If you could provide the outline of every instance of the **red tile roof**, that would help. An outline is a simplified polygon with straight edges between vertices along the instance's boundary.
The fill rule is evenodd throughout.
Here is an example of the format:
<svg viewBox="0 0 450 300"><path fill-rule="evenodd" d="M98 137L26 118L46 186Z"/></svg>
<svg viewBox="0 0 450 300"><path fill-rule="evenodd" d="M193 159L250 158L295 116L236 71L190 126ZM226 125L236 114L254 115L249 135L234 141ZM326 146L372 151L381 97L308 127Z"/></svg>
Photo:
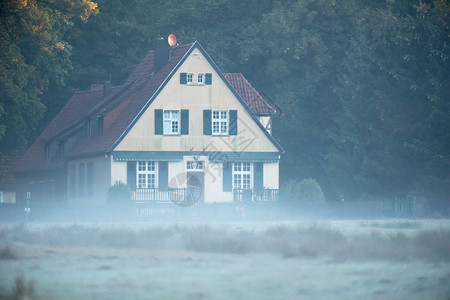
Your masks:
<svg viewBox="0 0 450 300"><path fill-rule="evenodd" d="M51 170L63 166L65 162L65 158L51 159L45 159L45 145L50 141L62 138L72 131L83 127L88 117L92 118L98 115L103 116L103 133L99 136L83 136L66 155L70 157L107 153L126 132L129 127L155 94L159 92L165 81L176 68L194 44L189 44L172 48L170 58L158 72L154 75L154 52L149 52L131 74L124 84L120 86L113 87L110 94L105 97L103 90L93 90L75 93L72 97L22 157L16 166L16 172L38 171ZM260 96L240 73L224 74L229 82L255 114L275 113L274 109Z"/></svg>
<svg viewBox="0 0 450 300"><path fill-rule="evenodd" d="M261 96L251 85L243 75L242 73L224 73L224 75L229 82L235 89L237 92L256 115L267 114L273 114L276 112Z"/></svg>

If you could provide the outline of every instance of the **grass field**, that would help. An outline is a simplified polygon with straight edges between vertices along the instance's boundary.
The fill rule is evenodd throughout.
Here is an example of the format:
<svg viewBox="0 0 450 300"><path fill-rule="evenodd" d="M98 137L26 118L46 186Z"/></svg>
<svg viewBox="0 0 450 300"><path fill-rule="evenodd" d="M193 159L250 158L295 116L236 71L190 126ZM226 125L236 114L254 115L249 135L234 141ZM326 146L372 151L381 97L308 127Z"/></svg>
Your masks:
<svg viewBox="0 0 450 300"><path fill-rule="evenodd" d="M365 220L361 221L314 221L255 223L128 223L76 224L0 224L0 299L450 299L450 221Z"/></svg>

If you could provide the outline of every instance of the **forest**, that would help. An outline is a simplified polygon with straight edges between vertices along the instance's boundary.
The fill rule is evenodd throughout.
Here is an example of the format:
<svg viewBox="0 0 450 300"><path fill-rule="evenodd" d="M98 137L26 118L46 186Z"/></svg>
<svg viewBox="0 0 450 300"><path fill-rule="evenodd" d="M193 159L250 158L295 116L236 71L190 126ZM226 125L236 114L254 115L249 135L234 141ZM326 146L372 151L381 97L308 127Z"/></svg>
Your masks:
<svg viewBox="0 0 450 300"><path fill-rule="evenodd" d="M181 44L199 41L223 72L241 72L278 112L274 120L273 135L285 149L280 166L280 183L293 186L302 178L314 178L321 186L328 201L404 197L411 191L432 201L435 208L450 207L450 4L448 0L250 0L246 1L228 0L0 0L0 151L26 149L75 91L109 80L115 85L121 84L149 50L153 50L155 39L174 33Z"/></svg>

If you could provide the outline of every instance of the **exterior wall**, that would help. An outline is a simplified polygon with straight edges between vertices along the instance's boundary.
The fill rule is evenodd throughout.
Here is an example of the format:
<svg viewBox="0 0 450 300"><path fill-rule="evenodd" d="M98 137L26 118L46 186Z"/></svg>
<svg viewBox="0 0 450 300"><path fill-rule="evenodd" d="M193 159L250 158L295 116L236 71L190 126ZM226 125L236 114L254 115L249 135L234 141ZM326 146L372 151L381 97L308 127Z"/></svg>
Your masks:
<svg viewBox="0 0 450 300"><path fill-rule="evenodd" d="M263 185L265 188L272 189L279 189L279 163L277 162L275 163L264 163L263 166Z"/></svg>
<svg viewBox="0 0 450 300"><path fill-rule="evenodd" d="M196 158L204 162L204 203L223 202L232 202L232 192L223 192L223 188L222 183L223 183L222 172L222 163L215 163L211 162L207 156L200 156ZM171 169L173 170L172 174L174 174L180 182L184 182L179 187L186 188L187 162L194 160L194 156L184 156L182 162L173 162L169 163L169 186L173 187L170 183L175 183L174 176L171 177Z"/></svg>
<svg viewBox="0 0 450 300"><path fill-rule="evenodd" d="M106 158L102 156L71 160L68 162L67 191L68 204L72 206L93 206L105 204L107 192L111 185L111 162L110 158ZM88 182L87 167L89 163L93 163L93 180L92 185L93 189L91 194L88 190ZM80 194L80 177L79 168L80 164L84 164L84 192ZM75 172L71 171L74 166L75 168ZM76 177L73 179L73 174Z"/></svg>
<svg viewBox="0 0 450 300"><path fill-rule="evenodd" d="M16 204L25 205L28 199L32 205L34 203L39 204L54 204L63 203L67 200L66 196L67 180L65 167L60 169L48 172L28 173L20 173L16 175ZM27 193L30 197L30 199L27 198Z"/></svg>
<svg viewBox="0 0 450 300"><path fill-rule="evenodd" d="M223 163L217 163L210 161L208 156L201 156L197 157L191 156L184 156L181 161L172 161L168 162L168 188L187 188L187 172L196 172L203 174L203 182L204 186L203 195L203 201L206 203L231 203L233 200L233 192L223 192ZM278 189L278 171L279 163L263 163L263 187L270 189ZM127 175L126 162L114 162L112 164L120 167L112 167L113 173L112 177L117 178L121 177L125 179ZM187 171L187 162L195 160L203 161L204 165L203 171ZM255 179L254 168L252 168L252 186ZM128 182L125 180L121 179L122 182ZM157 170L157 179L159 175ZM131 188L135 188L134 184Z"/></svg>
<svg viewBox="0 0 450 300"><path fill-rule="evenodd" d="M110 157L111 165L111 177L110 186L114 185L115 181L119 181L127 184L127 162L115 162L112 156Z"/></svg>
<svg viewBox="0 0 450 300"><path fill-rule="evenodd" d="M200 53L199 49L195 49L170 80L151 105L143 114L128 134L114 150L119 151L239 151L278 152L276 148L234 95L227 85L221 79L206 59ZM222 110L238 110L238 134L234 136L223 136L203 135L203 109ZM171 136L154 134L154 109L163 109L172 110L189 109L189 135L181 135ZM190 73L212 73L212 85L192 85L180 84L180 73Z"/></svg>
<svg viewBox="0 0 450 300"><path fill-rule="evenodd" d="M205 202L211 202L225 203L233 201L233 192L223 192L223 171L222 167L223 167L222 163L213 163L208 160L208 172L205 172Z"/></svg>
<svg viewBox="0 0 450 300"><path fill-rule="evenodd" d="M187 184L186 182L187 180L186 163L188 159L187 160L186 157L181 161L173 162L169 162L168 165L168 184L169 188L186 188Z"/></svg>
<svg viewBox="0 0 450 300"><path fill-rule="evenodd" d="M16 203L16 192L13 190L9 190L3 189L5 190L0 190L0 203Z"/></svg>
<svg viewBox="0 0 450 300"><path fill-rule="evenodd" d="M232 202L232 192L223 192L222 181L222 163L212 163L207 156L201 156L196 158L199 160L204 162L204 171L199 173L204 173L204 200L206 203L219 202ZM195 160L193 156L184 156L182 161L173 162L169 162L168 166L169 170L169 178L168 180L170 188L187 188L187 162Z"/></svg>

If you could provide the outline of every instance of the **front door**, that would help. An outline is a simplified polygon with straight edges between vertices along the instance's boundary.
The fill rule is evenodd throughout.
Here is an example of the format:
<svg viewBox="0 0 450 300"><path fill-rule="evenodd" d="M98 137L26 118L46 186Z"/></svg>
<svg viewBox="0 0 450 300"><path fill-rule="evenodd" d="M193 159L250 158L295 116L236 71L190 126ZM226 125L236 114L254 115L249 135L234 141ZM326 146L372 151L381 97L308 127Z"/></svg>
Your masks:
<svg viewBox="0 0 450 300"><path fill-rule="evenodd" d="M201 202L201 204L204 200L204 172L200 172L196 171L198 172L187 172L187 190L186 201L187 206L193 205L197 202Z"/></svg>

